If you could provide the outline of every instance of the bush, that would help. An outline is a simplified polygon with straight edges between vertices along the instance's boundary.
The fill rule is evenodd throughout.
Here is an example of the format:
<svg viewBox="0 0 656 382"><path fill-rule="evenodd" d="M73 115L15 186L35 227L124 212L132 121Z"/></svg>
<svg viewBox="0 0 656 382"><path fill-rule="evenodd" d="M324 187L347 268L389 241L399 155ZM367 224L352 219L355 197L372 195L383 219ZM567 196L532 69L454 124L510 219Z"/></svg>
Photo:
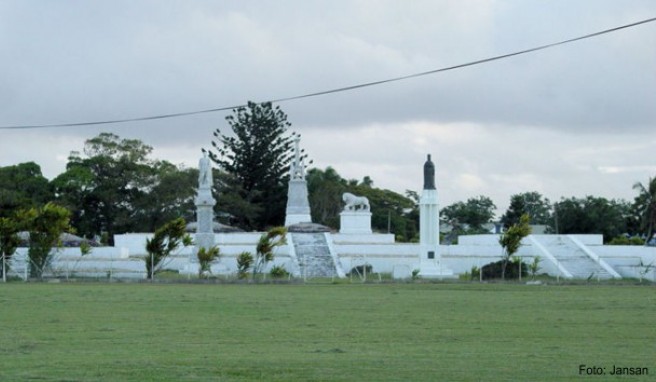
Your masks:
<svg viewBox="0 0 656 382"><path fill-rule="evenodd" d="M289 276L289 272L283 267L285 266L273 266L270 271L270 276L273 278L281 279L282 278L286 278Z"/></svg>
<svg viewBox="0 0 656 382"><path fill-rule="evenodd" d="M253 276L261 272L267 263L273 261L275 248L286 244L286 237L287 231L286 227L273 227L261 236L256 247L256 257L254 258L253 269Z"/></svg>
<svg viewBox="0 0 656 382"><path fill-rule="evenodd" d="M238 255L237 259L238 271L238 279L242 279L246 278L248 270L253 263L254 259L252 254L248 252L243 252Z"/></svg>
<svg viewBox="0 0 656 382"><path fill-rule="evenodd" d="M218 246L214 246L210 248L201 247L197 253L197 258L199 262L199 277L204 277L208 276L211 272L211 263L220 257L220 250Z"/></svg>
<svg viewBox="0 0 656 382"><path fill-rule="evenodd" d="M470 281L477 280L479 280L481 271L477 266L473 266L471 267L470 276Z"/></svg>
<svg viewBox="0 0 656 382"><path fill-rule="evenodd" d="M192 240L190 235L186 233L186 224L184 218L177 218L165 224L156 230L152 238L146 239L146 249L147 255L144 259L146 267L147 278L152 279L155 274L161 271L165 265L164 263L171 253L179 248L180 245L187 246L192 244Z"/></svg>
<svg viewBox="0 0 656 382"><path fill-rule="evenodd" d="M503 260L499 260L499 261L487 264L482 267L483 279L501 279L502 277ZM506 268L505 277L507 279L519 279L519 270L518 263L514 262L509 262ZM530 275L527 269L527 265L523 262L521 262L522 276Z"/></svg>
<svg viewBox="0 0 656 382"><path fill-rule="evenodd" d="M369 264L364 264L366 265L360 265L352 268L348 274L348 276L359 276L361 277L365 275L365 273L370 275L373 271L373 267Z"/></svg>
<svg viewBox="0 0 656 382"><path fill-rule="evenodd" d="M644 245L644 240L641 238L636 236L630 237L623 236L619 236L614 238L609 242L606 244L611 245L634 245L639 246Z"/></svg>

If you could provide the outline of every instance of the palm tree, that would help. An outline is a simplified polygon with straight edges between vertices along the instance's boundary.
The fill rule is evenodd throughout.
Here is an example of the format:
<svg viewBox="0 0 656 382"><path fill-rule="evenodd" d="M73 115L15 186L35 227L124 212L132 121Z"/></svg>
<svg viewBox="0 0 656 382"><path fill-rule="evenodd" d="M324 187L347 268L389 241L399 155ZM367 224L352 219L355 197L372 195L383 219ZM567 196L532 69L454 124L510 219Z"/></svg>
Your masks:
<svg viewBox="0 0 656 382"><path fill-rule="evenodd" d="M645 246L647 245L654 235L654 230L656 227L656 178L650 178L649 182L646 186L639 182L637 182L633 185L633 189L639 190L639 195L636 197L635 202L642 215L641 228L645 230L646 236Z"/></svg>

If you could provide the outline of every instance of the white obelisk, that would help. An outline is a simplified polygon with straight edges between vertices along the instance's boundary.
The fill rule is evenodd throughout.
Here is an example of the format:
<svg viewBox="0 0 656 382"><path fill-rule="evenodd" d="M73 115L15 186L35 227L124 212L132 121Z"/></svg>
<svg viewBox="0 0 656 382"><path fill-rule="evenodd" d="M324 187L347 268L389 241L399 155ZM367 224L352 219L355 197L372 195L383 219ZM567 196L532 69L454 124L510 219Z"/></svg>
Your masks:
<svg viewBox="0 0 656 382"><path fill-rule="evenodd" d="M300 146L299 148L300 137L296 136L294 140L294 158L290 168L290 178L288 188L288 197L286 211L285 226L301 223L311 223L311 218L307 186L305 178L305 165L300 153Z"/></svg>

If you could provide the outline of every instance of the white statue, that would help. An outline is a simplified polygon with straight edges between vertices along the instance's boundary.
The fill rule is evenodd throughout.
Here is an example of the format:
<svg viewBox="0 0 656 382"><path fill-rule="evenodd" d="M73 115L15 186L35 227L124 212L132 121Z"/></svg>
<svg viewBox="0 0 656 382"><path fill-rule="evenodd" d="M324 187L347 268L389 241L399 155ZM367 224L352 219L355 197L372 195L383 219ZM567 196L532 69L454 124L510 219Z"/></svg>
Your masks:
<svg viewBox="0 0 656 382"><path fill-rule="evenodd" d="M343 194L342 199L346 204L344 210L347 211L353 211L358 210L365 211L369 211L370 207L368 198L361 196L357 196L353 194L347 192Z"/></svg>
<svg viewBox="0 0 656 382"><path fill-rule="evenodd" d="M211 165L210 160L207 155L207 153L203 153L203 157L199 160L199 188L211 188L213 183L212 173L212 169Z"/></svg>

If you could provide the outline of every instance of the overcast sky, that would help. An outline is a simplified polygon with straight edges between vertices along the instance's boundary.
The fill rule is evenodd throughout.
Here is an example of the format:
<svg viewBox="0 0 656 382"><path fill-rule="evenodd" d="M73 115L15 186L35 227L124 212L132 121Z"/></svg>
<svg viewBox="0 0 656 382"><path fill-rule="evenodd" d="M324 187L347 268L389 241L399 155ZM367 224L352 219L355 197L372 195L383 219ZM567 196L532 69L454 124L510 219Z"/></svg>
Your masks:
<svg viewBox="0 0 656 382"><path fill-rule="evenodd" d="M213 108L286 97L420 72L526 49L654 17L656 4L653 0L381 1L134 1L58 1L0 0L0 126L65 123L129 118ZM536 190L551 199L586 195L633 199L632 184L656 175L656 21L644 25L526 55L394 83L280 104L317 167L333 166L345 178L372 177L375 185L401 192L421 189L423 161L430 152L436 165L438 189L442 206L480 195L490 196L503 213L512 194ZM138 138L155 148L153 157L195 167L202 148L209 148L214 129L226 129L226 111L189 117L111 125L41 129L0 130L0 167L33 160L40 164L46 177L52 178L63 171L70 151L82 149L84 140L106 131L128 138Z"/></svg>

